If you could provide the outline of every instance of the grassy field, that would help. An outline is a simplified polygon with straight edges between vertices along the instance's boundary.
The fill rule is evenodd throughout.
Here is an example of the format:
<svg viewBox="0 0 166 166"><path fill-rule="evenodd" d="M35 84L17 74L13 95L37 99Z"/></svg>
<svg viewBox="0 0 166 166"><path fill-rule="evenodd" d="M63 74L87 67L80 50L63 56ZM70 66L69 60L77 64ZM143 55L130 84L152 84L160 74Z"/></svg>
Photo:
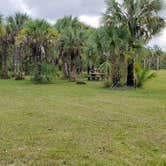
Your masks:
<svg viewBox="0 0 166 166"><path fill-rule="evenodd" d="M113 90L103 89L101 83L91 82L83 86L63 81L58 81L54 84L46 85L33 85L28 81L0 80L0 166L12 165L13 166L46 166L44 165L53 166L65 165L78 166L166 166L166 71L160 71L157 78L147 83L143 89L135 90Z"/></svg>

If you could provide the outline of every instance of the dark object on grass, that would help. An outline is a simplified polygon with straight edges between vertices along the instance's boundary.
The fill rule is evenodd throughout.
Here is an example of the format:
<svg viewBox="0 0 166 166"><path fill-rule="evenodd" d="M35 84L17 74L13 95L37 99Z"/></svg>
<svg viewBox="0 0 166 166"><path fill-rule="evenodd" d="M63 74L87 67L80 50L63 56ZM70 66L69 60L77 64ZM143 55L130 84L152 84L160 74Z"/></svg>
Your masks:
<svg viewBox="0 0 166 166"><path fill-rule="evenodd" d="M87 83L83 81L77 81L76 84L81 85L86 85Z"/></svg>

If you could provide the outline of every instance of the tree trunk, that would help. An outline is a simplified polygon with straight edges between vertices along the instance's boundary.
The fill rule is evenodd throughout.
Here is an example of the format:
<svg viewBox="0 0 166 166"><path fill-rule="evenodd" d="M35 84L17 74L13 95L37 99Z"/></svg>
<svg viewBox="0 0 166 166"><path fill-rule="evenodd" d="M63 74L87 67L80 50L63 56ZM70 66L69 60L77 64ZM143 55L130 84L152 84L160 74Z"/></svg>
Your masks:
<svg viewBox="0 0 166 166"><path fill-rule="evenodd" d="M6 45L3 46L2 57L1 55L2 59L2 69L1 78L4 79L9 79L8 72L7 59L7 49Z"/></svg>
<svg viewBox="0 0 166 166"><path fill-rule="evenodd" d="M159 70L160 70L160 58L161 57L157 56L157 60L156 69Z"/></svg>
<svg viewBox="0 0 166 166"><path fill-rule="evenodd" d="M34 79L35 81L40 82L42 81L41 74L41 50L39 46L35 46L33 49L33 54L35 58L34 57L35 65L34 63L35 67L34 73L35 71L34 75L35 73Z"/></svg>
<svg viewBox="0 0 166 166"><path fill-rule="evenodd" d="M63 71L65 79L68 79L69 77L68 68L68 64L69 63L65 62L63 64Z"/></svg>
<svg viewBox="0 0 166 166"><path fill-rule="evenodd" d="M146 67L146 59L144 57L143 64L145 70Z"/></svg>
<svg viewBox="0 0 166 166"><path fill-rule="evenodd" d="M72 62L71 67L70 76L69 80L70 78L70 81L74 81L72 82L76 81L77 72L75 63Z"/></svg>
<svg viewBox="0 0 166 166"><path fill-rule="evenodd" d="M120 81L121 76L120 75L119 67L115 66L112 68L112 87L120 87L121 86Z"/></svg>
<svg viewBox="0 0 166 166"><path fill-rule="evenodd" d="M24 50L25 53L24 62L23 61L24 65L23 68L24 66L24 74L27 75L25 76L30 75L32 68L32 66L31 66L33 63L34 62L32 56L32 51L31 53L30 49L26 48Z"/></svg>
<svg viewBox="0 0 166 166"><path fill-rule="evenodd" d="M17 47L15 45L13 48L13 70L14 76L16 76L17 70Z"/></svg>
<svg viewBox="0 0 166 166"><path fill-rule="evenodd" d="M128 60L127 74L127 86L134 87L134 59L130 59L132 60Z"/></svg>
<svg viewBox="0 0 166 166"><path fill-rule="evenodd" d="M77 61L76 63L77 58L76 60L77 56L79 56L77 51L76 54L74 51L71 56L71 60L70 73L70 79L69 77L70 81L76 81L77 72L76 65Z"/></svg>
<svg viewBox="0 0 166 166"><path fill-rule="evenodd" d="M87 70L87 74L89 75L91 70L90 63L88 61Z"/></svg>
<svg viewBox="0 0 166 166"><path fill-rule="evenodd" d="M16 70L15 77L16 80L23 80L24 79L23 76L23 66L22 62L23 64L22 55L23 57L22 53L23 55L22 48L17 48L17 54L15 59L15 63L16 67L15 65Z"/></svg>
<svg viewBox="0 0 166 166"><path fill-rule="evenodd" d="M0 51L0 71L2 71L2 53Z"/></svg>
<svg viewBox="0 0 166 166"><path fill-rule="evenodd" d="M150 71L151 68L151 59L149 58L148 63L148 67Z"/></svg>
<svg viewBox="0 0 166 166"><path fill-rule="evenodd" d="M112 86L115 87L120 87L121 85L120 84L120 80L121 78L120 73L119 66L115 65L112 67Z"/></svg>
<svg viewBox="0 0 166 166"><path fill-rule="evenodd" d="M66 55L65 54L64 52L61 56L62 57L63 71L64 79L69 79L69 63Z"/></svg>
<svg viewBox="0 0 166 166"><path fill-rule="evenodd" d="M113 56L111 60L112 66L111 64L112 68L111 70L112 80L112 87L120 87L121 85L120 80L121 82L120 68L120 58L119 60L118 56L114 56L114 58Z"/></svg>

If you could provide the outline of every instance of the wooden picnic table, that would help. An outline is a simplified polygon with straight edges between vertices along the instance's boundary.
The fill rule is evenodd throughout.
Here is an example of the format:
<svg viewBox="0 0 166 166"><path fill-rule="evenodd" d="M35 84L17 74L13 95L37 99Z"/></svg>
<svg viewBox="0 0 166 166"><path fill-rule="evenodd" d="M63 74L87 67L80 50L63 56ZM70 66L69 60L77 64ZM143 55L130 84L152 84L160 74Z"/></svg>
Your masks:
<svg viewBox="0 0 166 166"><path fill-rule="evenodd" d="M106 79L107 77L108 76L104 73L100 73L96 72L97 73L91 73L88 75L88 79L89 81L93 80L96 81L100 81L101 79L101 81Z"/></svg>

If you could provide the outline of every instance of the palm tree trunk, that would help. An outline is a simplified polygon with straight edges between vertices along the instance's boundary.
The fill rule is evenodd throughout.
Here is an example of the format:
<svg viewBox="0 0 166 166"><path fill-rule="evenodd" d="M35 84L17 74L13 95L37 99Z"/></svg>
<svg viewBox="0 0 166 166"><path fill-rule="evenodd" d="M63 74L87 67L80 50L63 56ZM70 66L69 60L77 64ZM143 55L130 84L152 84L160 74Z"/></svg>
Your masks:
<svg viewBox="0 0 166 166"><path fill-rule="evenodd" d="M41 50L39 46L35 46L33 49L33 54L35 58L34 57L35 69L35 73L34 80L38 82L41 82L42 81L41 78L42 80L41 75Z"/></svg>
<svg viewBox="0 0 166 166"><path fill-rule="evenodd" d="M143 64L145 70L146 67L146 59L144 57Z"/></svg>
<svg viewBox="0 0 166 166"><path fill-rule="evenodd" d="M67 68L67 63L65 61L63 64L63 71L65 79L67 79L68 75L68 69L67 71L68 66Z"/></svg>
<svg viewBox="0 0 166 166"><path fill-rule="evenodd" d="M61 56L62 58L63 67L63 71L64 79L69 79L69 64L67 56L66 56L64 52Z"/></svg>
<svg viewBox="0 0 166 166"><path fill-rule="evenodd" d="M78 54L78 52L76 53L73 52L71 56L71 61L70 74L70 78L69 76L70 81L76 81L77 70L76 67L76 59L78 55L74 55L77 54Z"/></svg>
<svg viewBox="0 0 166 166"><path fill-rule="evenodd" d="M0 51L0 71L2 71L2 55Z"/></svg>
<svg viewBox="0 0 166 166"><path fill-rule="evenodd" d="M7 59L7 48L6 43L3 47L2 56L1 55L2 59L2 69L1 78L4 79L9 79L8 72Z"/></svg>
<svg viewBox="0 0 166 166"><path fill-rule="evenodd" d="M24 79L23 76L23 66L22 62L23 64L22 55L23 57L22 53L23 55L22 48L17 48L17 53L16 57L17 55L16 62L16 72L15 79L18 80L23 80Z"/></svg>
<svg viewBox="0 0 166 166"><path fill-rule="evenodd" d="M88 76L90 73L91 68L90 65L89 61L88 60L87 71Z"/></svg>
<svg viewBox="0 0 166 166"><path fill-rule="evenodd" d="M14 76L16 76L17 70L17 47L15 46L13 46L13 72Z"/></svg>
<svg viewBox="0 0 166 166"><path fill-rule="evenodd" d="M24 69L25 75L29 75L32 69L31 66L32 68L31 64L33 64L34 60L33 62L32 53L30 50L31 49L26 48L24 49L25 53L25 56L23 62L24 60Z"/></svg>
<svg viewBox="0 0 166 166"><path fill-rule="evenodd" d="M128 60L127 73L127 86L134 87L134 59L130 59L132 60Z"/></svg>
<svg viewBox="0 0 166 166"><path fill-rule="evenodd" d="M76 81L77 72L76 69L75 65L73 65L71 66L72 70L71 68L70 79L70 81L74 81L72 82Z"/></svg>
<svg viewBox="0 0 166 166"><path fill-rule="evenodd" d="M121 78L120 71L120 61L117 57L119 56L115 56L111 58L112 67L111 71L112 79L112 87L119 87L120 85Z"/></svg>
<svg viewBox="0 0 166 166"><path fill-rule="evenodd" d="M151 59L149 58L148 63L148 67L150 71L151 68Z"/></svg>
<svg viewBox="0 0 166 166"><path fill-rule="evenodd" d="M120 74L118 67L116 65L114 68L113 66L112 75L112 87L119 87L120 85L120 77L121 79Z"/></svg>
<svg viewBox="0 0 166 166"><path fill-rule="evenodd" d="M159 70L160 70L160 58L161 57L157 56L157 60L156 69Z"/></svg>

